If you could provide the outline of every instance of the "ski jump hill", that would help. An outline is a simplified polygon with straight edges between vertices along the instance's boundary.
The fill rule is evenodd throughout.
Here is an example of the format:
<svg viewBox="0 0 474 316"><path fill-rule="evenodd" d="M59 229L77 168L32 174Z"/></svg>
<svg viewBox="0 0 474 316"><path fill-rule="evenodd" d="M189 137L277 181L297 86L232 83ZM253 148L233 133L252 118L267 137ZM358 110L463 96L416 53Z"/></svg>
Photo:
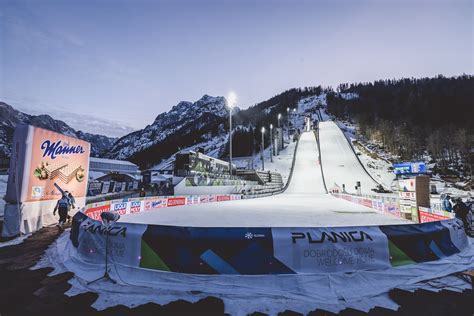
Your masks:
<svg viewBox="0 0 474 316"><path fill-rule="evenodd" d="M250 275L349 272L363 270L383 270L391 267L432 261L459 253L469 244L461 226L455 219L432 223L418 224L360 205L336 198L327 193L326 185L340 184L353 185L360 180L363 188L371 189L376 183L364 170L342 132L334 122L321 122L319 126L319 144L314 131L302 133L298 144L290 183L285 191L279 195L261 198L196 204L192 201L177 197L168 198L168 207L161 207L165 202L161 199L112 203L108 209L121 211L123 215L119 221L108 227L80 212L75 215L71 234L70 251L77 260L99 265L103 264L105 255L105 243L110 241L114 264L133 269L146 269L197 274L245 274Z"/></svg>

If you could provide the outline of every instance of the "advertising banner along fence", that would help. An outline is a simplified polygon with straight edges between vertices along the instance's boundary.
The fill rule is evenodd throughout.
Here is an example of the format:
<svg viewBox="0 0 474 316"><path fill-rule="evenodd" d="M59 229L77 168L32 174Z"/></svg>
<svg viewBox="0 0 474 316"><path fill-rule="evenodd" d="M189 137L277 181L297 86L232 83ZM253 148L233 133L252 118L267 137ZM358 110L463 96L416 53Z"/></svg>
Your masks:
<svg viewBox="0 0 474 316"><path fill-rule="evenodd" d="M462 224L456 219L441 222L407 225L393 225L374 227L302 228L257 228L183 227L124 223L118 222L109 227L102 226L100 222L89 217L82 213L78 213L74 216L71 239L76 254L82 261L104 263L105 236L108 235L114 263L133 267L196 274L244 274L248 275L271 274L293 274L347 272L362 270L378 270L390 267L436 260L460 252L468 245L467 236L463 233Z"/></svg>

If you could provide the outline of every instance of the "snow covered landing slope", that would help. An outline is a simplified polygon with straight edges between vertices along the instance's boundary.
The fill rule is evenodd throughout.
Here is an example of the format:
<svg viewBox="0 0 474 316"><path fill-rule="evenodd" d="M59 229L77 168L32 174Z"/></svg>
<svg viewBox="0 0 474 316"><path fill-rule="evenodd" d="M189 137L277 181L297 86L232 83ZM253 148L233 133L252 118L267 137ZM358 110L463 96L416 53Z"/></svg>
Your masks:
<svg viewBox="0 0 474 316"><path fill-rule="evenodd" d="M369 208L340 199L335 198L325 193L318 161L318 153L316 140L313 132L307 132L302 134L298 148L296 161L290 185L285 193L268 197L243 200L172 207L129 215L121 216L121 222L199 227L328 227L411 223L405 220L381 213Z"/></svg>
<svg viewBox="0 0 474 316"><path fill-rule="evenodd" d="M284 194L305 194L309 195L320 194L326 194L325 190L318 158L318 152L316 138L313 132L306 132L301 135L298 146L298 152L296 158L292 179L287 189Z"/></svg>
<svg viewBox="0 0 474 316"><path fill-rule="evenodd" d="M375 187L377 184L367 173L358 160L351 147L340 128L332 121L319 122L319 132L321 152L321 157L324 176L328 190L336 184L342 188L342 184L345 184L347 193L356 193L355 186L357 181L361 182L362 193L374 193L370 190Z"/></svg>

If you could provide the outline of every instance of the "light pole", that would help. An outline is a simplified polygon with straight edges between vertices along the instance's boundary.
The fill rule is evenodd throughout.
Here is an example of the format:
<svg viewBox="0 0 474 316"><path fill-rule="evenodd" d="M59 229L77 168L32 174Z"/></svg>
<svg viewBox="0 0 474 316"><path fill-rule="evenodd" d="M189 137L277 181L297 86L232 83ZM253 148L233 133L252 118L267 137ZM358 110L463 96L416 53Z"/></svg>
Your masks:
<svg viewBox="0 0 474 316"><path fill-rule="evenodd" d="M265 127L262 127L261 130L262 137L261 150L262 167L262 171L264 171L264 139Z"/></svg>
<svg viewBox="0 0 474 316"><path fill-rule="evenodd" d="M293 126L296 131L296 108L293 108L293 125L295 126Z"/></svg>
<svg viewBox="0 0 474 316"><path fill-rule="evenodd" d="M280 128L280 124L281 114L280 112L277 117L278 119L278 128Z"/></svg>
<svg viewBox="0 0 474 316"><path fill-rule="evenodd" d="M288 141L290 137L289 136L289 117L290 109L291 108L287 107L287 131Z"/></svg>
<svg viewBox="0 0 474 316"><path fill-rule="evenodd" d="M234 92L230 92L227 99L227 104L229 108L229 159L229 174L231 175L233 174L232 161L232 112L233 108L236 104L237 98L236 94Z"/></svg>
<svg viewBox="0 0 474 316"><path fill-rule="evenodd" d="M273 150L274 145L273 136L272 129L273 131L273 126L274 125L270 124L270 140L271 144L270 148L271 152L270 158L271 156L271 162L273 162L274 148Z"/></svg>

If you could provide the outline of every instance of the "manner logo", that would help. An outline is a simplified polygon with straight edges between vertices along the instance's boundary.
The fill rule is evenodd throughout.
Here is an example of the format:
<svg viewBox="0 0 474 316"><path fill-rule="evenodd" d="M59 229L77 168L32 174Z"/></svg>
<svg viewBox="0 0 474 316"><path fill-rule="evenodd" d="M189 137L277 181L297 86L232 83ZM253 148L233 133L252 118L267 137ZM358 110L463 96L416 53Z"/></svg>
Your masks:
<svg viewBox="0 0 474 316"><path fill-rule="evenodd" d="M81 154L85 153L85 152L84 148L80 145L75 146L71 146L67 143L61 145L61 140L60 140L56 142L51 142L50 140L46 140L41 144L41 148L43 151L43 157L49 156L51 159L55 159L58 156L62 155L77 154Z"/></svg>

